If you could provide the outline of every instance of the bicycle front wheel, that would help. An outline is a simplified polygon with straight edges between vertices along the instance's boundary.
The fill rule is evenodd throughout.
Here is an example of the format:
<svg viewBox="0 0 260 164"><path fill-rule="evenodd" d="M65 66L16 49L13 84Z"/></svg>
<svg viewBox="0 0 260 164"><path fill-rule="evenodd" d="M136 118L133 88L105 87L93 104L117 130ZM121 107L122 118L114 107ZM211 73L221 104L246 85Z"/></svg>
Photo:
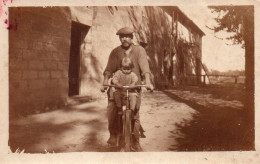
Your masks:
<svg viewBox="0 0 260 164"><path fill-rule="evenodd" d="M125 150L126 152L130 152L131 148L131 138L132 134L131 125L131 110L126 110L125 113L125 117L124 122L125 120L124 134L125 146Z"/></svg>

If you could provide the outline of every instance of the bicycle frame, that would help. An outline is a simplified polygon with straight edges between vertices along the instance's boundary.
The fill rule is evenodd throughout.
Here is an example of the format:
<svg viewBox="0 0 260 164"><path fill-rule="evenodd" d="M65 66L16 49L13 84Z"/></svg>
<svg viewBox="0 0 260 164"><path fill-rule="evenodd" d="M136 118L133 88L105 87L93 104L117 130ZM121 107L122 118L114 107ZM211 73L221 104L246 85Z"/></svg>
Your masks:
<svg viewBox="0 0 260 164"><path fill-rule="evenodd" d="M129 101L129 90L134 89L136 89L142 87L146 87L146 85L127 86L106 85L105 85L103 86L118 88L118 89L122 89L126 91L126 105L125 103L126 108L127 109L123 110L123 114L120 118L119 114L117 114L117 121L118 129L117 127L118 132L117 137L117 145L115 146L119 147L123 144L120 143L122 139L122 136L124 141L123 147L126 152L127 152L131 151L132 137L132 112L130 108Z"/></svg>

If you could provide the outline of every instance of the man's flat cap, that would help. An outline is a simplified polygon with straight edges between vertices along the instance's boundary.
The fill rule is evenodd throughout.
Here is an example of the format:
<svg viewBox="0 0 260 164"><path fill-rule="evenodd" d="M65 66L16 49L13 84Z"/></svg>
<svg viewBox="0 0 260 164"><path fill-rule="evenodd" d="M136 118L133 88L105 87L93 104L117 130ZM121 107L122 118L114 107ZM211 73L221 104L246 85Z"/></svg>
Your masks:
<svg viewBox="0 0 260 164"><path fill-rule="evenodd" d="M116 34L117 35L122 35L133 34L134 30L132 28L128 27L124 27L124 28L119 29Z"/></svg>

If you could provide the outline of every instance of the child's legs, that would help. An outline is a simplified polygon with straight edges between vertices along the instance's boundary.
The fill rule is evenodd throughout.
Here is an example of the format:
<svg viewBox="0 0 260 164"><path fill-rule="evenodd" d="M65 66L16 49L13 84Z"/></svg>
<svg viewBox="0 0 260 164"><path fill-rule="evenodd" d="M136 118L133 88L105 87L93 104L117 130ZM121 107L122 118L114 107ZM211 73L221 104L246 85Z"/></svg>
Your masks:
<svg viewBox="0 0 260 164"><path fill-rule="evenodd" d="M137 97L136 93L129 93L130 109L133 111L134 111L136 106Z"/></svg>
<svg viewBox="0 0 260 164"><path fill-rule="evenodd" d="M122 95L120 91L115 91L114 93L114 97L116 105L116 106L118 109L122 108Z"/></svg>

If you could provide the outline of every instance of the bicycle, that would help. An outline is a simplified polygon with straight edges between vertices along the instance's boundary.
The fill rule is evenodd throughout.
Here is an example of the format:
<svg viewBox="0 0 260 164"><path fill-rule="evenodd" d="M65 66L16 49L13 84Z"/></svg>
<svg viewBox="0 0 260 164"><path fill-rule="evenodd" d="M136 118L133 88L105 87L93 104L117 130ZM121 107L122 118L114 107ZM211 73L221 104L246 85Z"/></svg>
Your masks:
<svg viewBox="0 0 260 164"><path fill-rule="evenodd" d="M138 89L139 89L142 87L148 87L145 85L125 86L109 85L108 85L103 85L106 87L113 87L119 89L121 89L126 92L126 96L124 97L123 98L123 113L118 112L117 115L116 120L118 128L117 126L116 145L116 147L122 150L122 149L126 152L130 152L131 150L132 144L133 126L132 112L130 108L129 101L129 90Z"/></svg>

